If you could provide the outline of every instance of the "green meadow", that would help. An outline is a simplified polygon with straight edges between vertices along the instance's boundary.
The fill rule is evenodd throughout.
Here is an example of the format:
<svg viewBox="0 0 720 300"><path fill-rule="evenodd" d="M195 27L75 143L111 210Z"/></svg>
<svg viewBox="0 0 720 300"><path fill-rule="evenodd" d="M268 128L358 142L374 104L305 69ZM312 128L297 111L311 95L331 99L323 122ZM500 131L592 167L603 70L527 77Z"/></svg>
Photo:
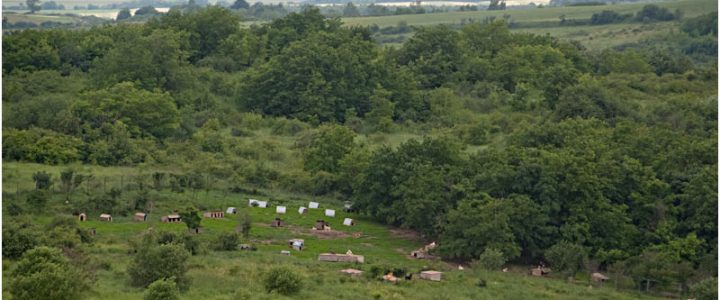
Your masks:
<svg viewBox="0 0 720 300"><path fill-rule="evenodd" d="M181 295L181 299L530 299L651 299L652 297L626 290L618 291L609 284L603 287L589 282L587 275L580 275L577 282L569 283L557 278L538 278L529 276L529 266L510 266L508 273L483 271L464 264L464 270L457 270L457 264L435 260L418 260L409 258L410 251L421 247L428 242L412 231L384 226L365 217L343 211L340 200L288 194L270 194L260 190L260 195L229 193L218 190L186 191L178 194L169 190L151 191L149 195L158 200L145 222L134 221L132 216L113 215L113 222L99 222L99 212L88 212L88 221L78 223L85 229L95 228L96 234L92 244L83 248L87 264L96 265L91 289L86 293L88 299L137 299L142 297L144 289L131 287L126 269L133 256L131 242L147 229L183 233L188 230L184 223L162 223L159 217L191 204L210 210L224 210L231 205L249 214L253 222L249 237L241 242L254 245L257 251L216 251L211 248L220 232L233 232L238 224L236 215L227 213L223 219L203 219L201 224L202 232L197 236L203 245L199 254L191 257L188 275L192 282L189 290ZM345 268L355 268L368 272L374 266L406 269L409 273L429 269L444 271L442 283L416 279L393 284L364 276L352 278L338 272ZM289 297L264 292L262 277L267 270L277 266L287 266L297 271L303 277L303 287L300 293ZM25 190L28 175L41 169L55 175L65 167L18 163L4 163L3 191L6 196L5 207L13 200L14 185ZM66 215L72 200L82 196L82 187L68 196L56 190L46 212L33 216L40 226L47 224L57 215ZM322 262L317 260L318 254L327 252L344 253L348 250L365 257L365 264ZM119 167L83 167L79 171L114 178L120 175L138 173L139 169ZM329 222L332 230L329 234L310 230L319 218ZM288 239L305 239L305 247L302 252L288 248ZM269 200L269 208L248 207L248 198ZM310 200L320 202L320 209L309 209L307 214L298 214L299 206L307 207ZM13 263L5 259L3 263L4 284L8 280L8 273ZM285 223L283 227L273 228L269 223L276 217L281 217ZM345 217L355 219L355 226L343 226L342 222ZM129 195L138 192L128 183L122 193ZM324 216L324 208L336 209L335 217ZM286 214L276 214L276 205L287 206ZM12 300L5 284L2 297ZM291 256L281 255L281 250L291 250ZM483 280L487 286L477 286Z"/></svg>
<svg viewBox="0 0 720 300"><path fill-rule="evenodd" d="M515 10L454 12L425 14L369 17L342 18L343 23L348 26L369 26L375 24L381 27L394 26L403 20L412 26L427 26L443 24L458 24L464 20L471 19L481 23L485 18L494 17L500 20L505 15L510 15L510 20L521 23L558 22L563 14L567 20L574 19L578 20L589 19L595 13L605 10L612 10L622 14L638 12L646 3L635 3L633 4L622 4L595 6L570 6ZM717 10L717 1L707 0L682 0L684 1L660 2L654 4L673 10L678 9L683 11L685 17L692 17Z"/></svg>
<svg viewBox="0 0 720 300"><path fill-rule="evenodd" d="M616 46L642 41L663 34L671 34L677 30L678 21L649 23L635 22L627 22L603 25L582 25L578 24L560 25L561 16L567 21L588 21L593 14L606 10L616 11L620 14L634 14L641 9L647 3L634 3L593 6L575 6L549 7L519 10L455 12L409 15L344 18L342 20L346 26L371 26L376 25L381 28L398 25L401 21L411 26L458 25L471 22L482 22L489 18L502 19L507 16L508 22L515 23L515 27L510 30L514 32L524 32L543 35L548 34L561 39L577 41L589 49L604 49ZM663 2L653 3L673 11L677 9L682 10L684 18L690 18L709 12L717 11L717 1L699 0L685 0L681 1ZM402 36L406 39L413 34L387 35L385 37L395 37ZM383 44L394 47L400 47L402 43L391 42Z"/></svg>

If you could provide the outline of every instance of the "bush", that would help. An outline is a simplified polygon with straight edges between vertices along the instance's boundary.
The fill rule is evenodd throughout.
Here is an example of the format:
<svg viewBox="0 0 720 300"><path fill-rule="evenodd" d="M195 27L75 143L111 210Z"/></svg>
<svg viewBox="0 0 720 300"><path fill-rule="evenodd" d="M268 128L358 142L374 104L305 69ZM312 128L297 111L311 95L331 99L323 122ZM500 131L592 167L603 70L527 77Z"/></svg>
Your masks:
<svg viewBox="0 0 720 300"><path fill-rule="evenodd" d="M188 268L187 261L190 255L185 249L176 244L158 245L150 238L140 246L137 253L128 267L127 271L131 278L131 284L134 286L146 287L160 279L164 279L173 278L177 285L182 291L189 287L189 281L185 274Z"/></svg>
<svg viewBox="0 0 720 300"><path fill-rule="evenodd" d="M182 240L184 247L191 255L197 255L201 250L201 246L202 246L200 241L195 234L187 233L187 232L183 235Z"/></svg>
<svg viewBox="0 0 720 300"><path fill-rule="evenodd" d="M45 190L36 190L30 192L26 199L26 203L31 206L31 207L37 211L42 211L45 207L46 203L47 203L50 196L48 192Z"/></svg>
<svg viewBox="0 0 720 300"><path fill-rule="evenodd" d="M703 300L718 299L718 278L707 278L703 280L690 286L690 294L698 300Z"/></svg>
<svg viewBox="0 0 720 300"><path fill-rule="evenodd" d="M9 222L4 224L3 223L2 234L3 245L2 250L2 254L4 258L16 259L21 257L25 252L33 248L41 243L41 234L30 224L22 222Z"/></svg>
<svg viewBox="0 0 720 300"><path fill-rule="evenodd" d="M283 295L291 295L299 292L302 287L302 278L291 269L284 267L277 267L272 269L265 275L264 284L265 288L268 293L277 292Z"/></svg>
<svg viewBox="0 0 720 300"><path fill-rule="evenodd" d="M473 267L478 267L482 269L494 271L498 270L503 266L506 261L504 256L502 252L492 248L485 248L485 249L478 259L472 263Z"/></svg>
<svg viewBox="0 0 720 300"><path fill-rule="evenodd" d="M179 300L179 291L173 277L169 279L161 279L154 282L148 287L144 294L144 300Z"/></svg>
<svg viewBox="0 0 720 300"><path fill-rule="evenodd" d="M591 18L591 25L601 25L605 24L618 23L624 21L628 16L620 14L614 11L606 10L599 13L594 13Z"/></svg>
<svg viewBox="0 0 720 300"><path fill-rule="evenodd" d="M563 241L562 241L550 247L545 253L545 256L550 263L553 269L557 271L564 271L569 275L573 275L578 271L584 269L588 258L587 250L582 246Z"/></svg>
<svg viewBox="0 0 720 300"><path fill-rule="evenodd" d="M239 244L240 240L238 234L233 232L224 232L219 235L215 247L216 250L225 251L229 251L236 250Z"/></svg>
<svg viewBox="0 0 720 300"><path fill-rule="evenodd" d="M649 4L644 6L642 10L637 13L636 18L639 21L647 22L650 21L670 21L674 19L678 19L682 16L682 12L678 10L674 13L671 12L666 8L653 4Z"/></svg>
<svg viewBox="0 0 720 300"><path fill-rule="evenodd" d="M32 177L33 180L35 181L36 189L42 190L46 190L50 188L52 185L52 175L47 173L43 171L39 171L35 173L34 173Z"/></svg>
<svg viewBox="0 0 720 300"><path fill-rule="evenodd" d="M20 300L29 299L76 299L80 298L82 291L86 290L87 284L82 275L69 262L60 249L44 247L39 247L26 252L16 266L10 273L9 290L12 298Z"/></svg>
<svg viewBox="0 0 720 300"><path fill-rule="evenodd" d="M23 214L24 211L23 206L16 202L12 202L8 204L7 209L9 215L12 216L17 216Z"/></svg>
<svg viewBox="0 0 720 300"><path fill-rule="evenodd" d="M174 232L166 231L159 231L158 234L157 238L159 244L170 244L174 243L178 241L178 237L177 236Z"/></svg>

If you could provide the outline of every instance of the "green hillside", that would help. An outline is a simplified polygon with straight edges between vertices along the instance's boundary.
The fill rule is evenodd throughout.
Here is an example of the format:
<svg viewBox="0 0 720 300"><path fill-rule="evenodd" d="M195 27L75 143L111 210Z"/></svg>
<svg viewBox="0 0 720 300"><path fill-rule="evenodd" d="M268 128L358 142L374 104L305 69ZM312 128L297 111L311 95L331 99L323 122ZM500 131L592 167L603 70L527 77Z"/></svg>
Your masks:
<svg viewBox="0 0 720 300"><path fill-rule="evenodd" d="M286 299L639 299L657 297L717 299L717 124L717 15L714 3L702 1L702 8L690 7L689 2L621 6L624 14L585 7L560 8L526 23L496 18L433 26L352 26L310 7L256 26L243 27L237 9L185 6L169 13L134 22L82 29L13 30L2 36L2 216L3 296L9 299ZM364 264L318 262L319 253L349 251L366 257ZM337 211L335 218L324 217L320 209L301 216L296 210L312 200ZM434 241L429 253L438 260L414 260L407 254ZM441 282L419 280L416 273L429 270L444 271ZM233 206L241 212L212 220L201 215ZM271 227L277 205L287 206L283 228ZM329 221L332 231L311 231L318 218ZM248 208L248 199L269 200L271 208ZM287 243L296 237L306 241L303 251L292 251ZM348 266L365 271L355 279L339 272ZM160 217L178 213L183 223L162 223ZM136 212L149 212L148 222L134 222ZM396 283L382 281L391 272L402 280ZM346 216L357 220L353 227L340 224ZM561 20L553 15L562 9L570 13ZM358 213L345 213L347 203ZM531 268L546 276L530 276ZM77 221L84 212L90 220Z"/></svg>
<svg viewBox="0 0 720 300"><path fill-rule="evenodd" d="M550 7L516 10L456 12L408 15L345 18L341 20L348 26L369 26L375 24L381 27L397 25L402 20L413 26L426 26L444 24L459 24L464 20L473 20L477 22L481 22L490 16L500 19L509 14L511 20L522 24L549 22L559 22L560 16L564 15L566 19L589 19L595 13L605 10L612 10L622 14L629 13L635 13L647 4L641 3L632 4L623 4L592 6L574 6ZM681 1L658 2L657 5L673 10L681 9L686 17L694 17L712 11L716 11L718 6L717 1L703 0L679 0Z"/></svg>
<svg viewBox="0 0 720 300"><path fill-rule="evenodd" d="M257 247L257 251L216 251L211 249L219 233L233 232L238 224L236 215L228 214L222 219L202 219L202 233L196 237L205 244L200 254L190 258L188 274L192 282L192 287L181 299L276 299L285 297L265 293L262 283L262 275L271 267L288 266L304 277L304 286L301 292L287 299L519 299L535 298L544 299L653 299L647 296L626 291L616 291L609 282L604 287L587 281L589 275L580 275L575 283L566 283L563 279L530 277L528 266L511 266L508 273L484 271L464 264L464 270L458 270L455 264L434 260L409 259L409 252L424 245L418 234L408 230L383 226L366 217L344 212L337 200L310 197L249 195L232 193L226 194L218 190L178 193L167 190L150 190L150 196L158 200L146 223L134 221L132 216L113 215L113 222L100 222L97 213L88 213L88 221L79 223L83 231L94 227L97 233L91 244L81 248L87 256L86 263L95 269L95 280L87 294L87 299L136 299L142 295L144 289L128 287L125 270L133 255L129 243L150 228L159 232L173 232L180 235L188 230L184 223L161 223L160 216L192 203L213 210L224 210L230 206L238 207L240 213L247 212L253 221L249 238L241 240ZM370 272L373 267L402 269L412 272L428 269L444 271L442 283L416 279L395 284L380 281L367 275L354 279L338 271L350 267ZM318 254L329 252L344 253L348 250L365 257L365 264L321 262L317 260ZM58 176L53 170L30 164L4 163L3 174L11 173L13 169L23 170L22 174L32 171L46 169ZM96 176L116 176L120 174L132 174L134 170L123 168L92 168ZM48 212L68 211L71 204L64 204L65 196L58 192L49 205ZM286 224L280 228L270 227L270 223L277 215L274 208L278 205L287 206L287 213L280 216ZM329 234L321 234L311 229L318 218L328 221L333 231ZM271 208L247 207L249 197L270 201ZM33 219L37 226L46 226L53 218L53 213L39 214ZM305 248L301 251L289 249L287 241L295 238L305 239ZM320 201L320 209L310 209L308 214L299 215L297 209L301 206L307 207L310 200ZM5 195L11 195L7 188L28 181L14 178L4 180ZM347 217L355 219L355 226L342 226L342 220ZM324 216L324 208L336 209L335 218ZM135 195L139 191L128 188L123 192L124 196ZM74 200L82 195L81 187L69 197ZM3 297L12 300L4 283ZM291 250L290 256L280 255L281 250ZM4 268L4 279L9 279L8 268ZM479 280L484 280L488 286L478 287ZM4 260L4 266L10 266L11 262Z"/></svg>

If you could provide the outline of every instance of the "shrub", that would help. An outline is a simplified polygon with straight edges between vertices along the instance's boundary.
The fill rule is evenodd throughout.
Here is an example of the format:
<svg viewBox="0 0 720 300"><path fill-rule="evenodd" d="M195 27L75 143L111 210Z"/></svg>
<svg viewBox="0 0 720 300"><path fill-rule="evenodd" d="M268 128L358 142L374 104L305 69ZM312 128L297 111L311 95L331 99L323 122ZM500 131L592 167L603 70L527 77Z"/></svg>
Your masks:
<svg viewBox="0 0 720 300"><path fill-rule="evenodd" d="M8 204L7 209L9 215L12 216L17 216L23 214L24 211L23 206L16 202L12 202Z"/></svg>
<svg viewBox="0 0 720 300"><path fill-rule="evenodd" d="M182 242L184 246L185 249L192 255L197 255L201 250L201 246L202 246L200 241L197 237L196 235L189 233L186 232L183 236L182 238Z"/></svg>
<svg viewBox="0 0 720 300"><path fill-rule="evenodd" d="M694 297L699 300L703 300L718 299L718 278L707 278L703 280L690 286L690 294Z"/></svg>
<svg viewBox="0 0 720 300"><path fill-rule="evenodd" d="M44 247L39 247L26 252L16 266L10 273L9 290L13 298L18 300L31 299L78 299L87 286L85 279L69 262L59 249Z"/></svg>
<svg viewBox="0 0 720 300"><path fill-rule="evenodd" d="M183 290L189 287L189 282L185 274L188 268L187 261L190 255L185 249L180 246L175 244L161 245L158 246L152 238L148 238L139 248L137 253L128 267L127 271L131 278L131 282L133 286L147 287L154 282L160 279L164 279L173 278L179 288Z"/></svg>
<svg viewBox="0 0 720 300"><path fill-rule="evenodd" d="M487 270L497 271L503 266L506 261L504 256L502 252L497 250L493 248L485 248L485 249L478 259L475 261L473 261L473 267L478 267Z"/></svg>
<svg viewBox="0 0 720 300"><path fill-rule="evenodd" d="M240 229L241 234L242 233L243 237L248 238L252 225L252 221L250 216L247 212L247 211L242 210L238 215L238 221ZM252 203L254 207L258 205L257 201Z"/></svg>
<svg viewBox="0 0 720 300"><path fill-rule="evenodd" d="M591 18L591 25L600 25L605 24L618 23L624 21L628 16L620 14L614 11L609 10L605 10L599 13L594 13Z"/></svg>
<svg viewBox="0 0 720 300"><path fill-rule="evenodd" d="M179 291L173 277L169 279L161 279L154 282L150 285L148 287L144 294L144 300L179 300Z"/></svg>
<svg viewBox="0 0 720 300"><path fill-rule="evenodd" d="M3 242L2 253L3 257L13 259L19 258L27 251L33 248L41 243L41 235L31 224L22 222L10 222L6 223L4 222L2 230L2 238Z"/></svg>
<svg viewBox="0 0 720 300"><path fill-rule="evenodd" d="M277 267L270 270L265 276L264 281L264 285L267 292L277 292L284 295L291 295L299 292L302 287L302 278L292 270L286 267Z"/></svg>
<svg viewBox="0 0 720 300"><path fill-rule="evenodd" d="M30 192L26 199L26 201L31 207L37 211L40 211L44 209L47 202L50 196L48 192L45 190L37 190Z"/></svg>
<svg viewBox="0 0 720 300"><path fill-rule="evenodd" d="M166 231L159 231L157 237L159 245L160 244L170 244L178 241L178 237L177 236L174 232Z"/></svg>
<svg viewBox="0 0 720 300"><path fill-rule="evenodd" d="M43 190L49 189L52 185L52 175L47 173L43 171L39 171L35 173L34 173L32 177L33 180L35 181L36 189Z"/></svg>
<svg viewBox="0 0 720 300"><path fill-rule="evenodd" d="M584 269L588 258L587 250L582 246L563 241L562 241L550 247L545 253L545 256L550 263L553 269L566 272L569 275L573 275L578 271Z"/></svg>
<svg viewBox="0 0 720 300"><path fill-rule="evenodd" d="M219 235L215 245L215 249L220 251L224 250L225 251L229 251L236 250L239 243L239 234L232 232L224 232Z"/></svg>
<svg viewBox="0 0 720 300"><path fill-rule="evenodd" d="M682 12L678 10L674 13L671 12L666 8L653 4L648 4L643 7L641 11L637 12L636 16L636 20L645 22L652 21L670 21L674 19L678 19L682 16Z"/></svg>

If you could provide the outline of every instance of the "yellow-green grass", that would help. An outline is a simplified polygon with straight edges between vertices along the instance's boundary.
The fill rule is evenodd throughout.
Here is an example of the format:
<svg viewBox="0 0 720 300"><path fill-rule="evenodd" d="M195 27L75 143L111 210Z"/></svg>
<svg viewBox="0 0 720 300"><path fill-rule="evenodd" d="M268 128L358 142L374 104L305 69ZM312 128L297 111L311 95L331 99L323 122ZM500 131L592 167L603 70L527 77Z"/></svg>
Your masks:
<svg viewBox="0 0 720 300"><path fill-rule="evenodd" d="M5 17L9 23L25 22L37 24L50 21L54 22L65 23L75 23L77 18L69 16L56 16L37 14L3 14L3 17Z"/></svg>
<svg viewBox="0 0 720 300"><path fill-rule="evenodd" d="M614 24L595 26L577 26L571 27L567 26L547 28L524 28L511 30L515 32L525 32L537 34L549 34L564 40L576 40L589 49L602 49L629 43L638 42L649 38L659 34L670 33L674 30L679 30L679 26L678 22L663 22L648 24L637 23L625 24Z"/></svg>
<svg viewBox="0 0 720 300"><path fill-rule="evenodd" d="M208 248L191 258L189 276L192 282L190 289L182 295L182 299L283 299L284 297L264 293L261 277L268 268L276 266L288 266L304 276L304 288L300 293L287 299L528 299L651 299L645 295L616 291L609 287L589 287L588 283L572 284L557 279L529 277L522 267L509 274L468 269L461 271L446 263L430 260L414 260L407 257L408 252L422 245L420 241L394 234L390 228L356 215L343 212L335 205L336 217L330 218L323 215L326 204L322 202L320 209L310 211L305 215L298 214L296 209L306 202L286 201L288 209L283 218L287 226L273 229L267 225L275 216L275 208L237 207L248 212L254 221L249 240L259 247L257 251L214 251ZM158 222L158 215L151 214L149 222L135 222L129 217L115 217L113 222L96 221L97 215L89 216L92 221L82 222L81 227L97 229L96 242L85 250L90 262L104 262L106 266L96 272L96 280L87 294L89 299L138 299L142 294L142 289L129 287L126 269L132 257L128 241L149 227L182 233L187 229L183 223L168 224ZM368 271L372 265L400 267L414 273L424 267L444 271L442 283L414 280L395 285L363 277L354 279L346 277L338 272L342 268L352 267ZM211 246L218 233L233 231L237 222L232 214L223 219L203 219L202 224L204 231L197 237ZM330 251L342 253L348 250L365 256L366 264L317 262L317 254ZM348 234L342 238L324 239L312 235L310 230L316 219L330 220L333 230ZM306 248L302 251L291 250L291 256L280 255L280 250L289 250L286 243L289 238L305 238ZM4 265L4 296L8 296L7 281L12 262L5 260ZM356 219L356 226L350 227L340 225L344 216ZM37 216L39 224L48 223L52 216ZM477 287L479 279L487 281L487 287ZM352 233L360 232L361 236L353 237Z"/></svg>
<svg viewBox="0 0 720 300"><path fill-rule="evenodd" d="M444 24L459 24L462 20L473 19L480 22L487 17L495 17L501 20L504 15L510 15L512 21L520 23L551 22L559 21L560 16L564 15L566 19L588 20L595 13L605 10L612 10L622 14L638 12L646 3L634 3L632 4L623 4L595 6L551 7L517 10L491 11L455 12L409 15L346 18L342 19L346 26L369 26L375 24L381 27L394 26L403 20L412 26L426 26ZM713 0L685 0L683 1L661 2L655 4L672 10L681 9L686 17L692 17L711 12L717 11L718 3Z"/></svg>

